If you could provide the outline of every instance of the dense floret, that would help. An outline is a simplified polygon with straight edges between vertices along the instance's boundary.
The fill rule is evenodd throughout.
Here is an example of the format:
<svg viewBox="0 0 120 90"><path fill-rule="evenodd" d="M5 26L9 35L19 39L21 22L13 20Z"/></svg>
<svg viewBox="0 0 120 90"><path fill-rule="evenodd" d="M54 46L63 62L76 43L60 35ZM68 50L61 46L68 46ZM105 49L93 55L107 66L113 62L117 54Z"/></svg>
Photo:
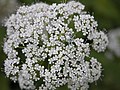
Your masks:
<svg viewBox="0 0 120 90"><path fill-rule="evenodd" d="M53 90L59 87L67 84L71 90L79 90L77 89L85 90L89 88L88 84L98 80L101 75L101 65L96 58L90 56L90 52L92 48L99 52L104 51L108 43L107 37L102 31L98 32L97 27L98 25L93 16L91 16L84 11L84 5L78 2L72 1L65 3L48 5L44 3L40 3L34 4L30 6L23 6L18 9L17 12L10 17L5 24L7 28L7 36L4 45L4 52L8 55L4 63L6 76L15 81L18 81L21 89L26 89L31 90L29 89L49 90L47 89ZM86 60L86 58L89 59L90 60Z"/></svg>

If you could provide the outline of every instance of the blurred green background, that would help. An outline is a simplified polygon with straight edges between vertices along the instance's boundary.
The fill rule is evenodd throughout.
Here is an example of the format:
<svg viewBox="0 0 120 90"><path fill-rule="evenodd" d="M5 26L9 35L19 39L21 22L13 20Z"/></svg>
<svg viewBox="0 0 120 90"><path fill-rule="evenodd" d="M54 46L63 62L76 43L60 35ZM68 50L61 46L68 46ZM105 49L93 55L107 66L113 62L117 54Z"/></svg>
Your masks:
<svg viewBox="0 0 120 90"><path fill-rule="evenodd" d="M120 27L120 0L76 0L74 1L79 1L83 4L85 5L85 10L89 12L92 16L93 15L98 22L99 26L98 28L102 30L107 33L109 30L114 29ZM98 57L98 61L102 63L104 69L101 77L98 81L91 84L89 90L120 90L120 58L116 57L115 56L113 60L110 60L106 58L104 53L101 53L97 54L96 52L92 52L97 59ZM20 90L19 85L17 83L15 84L7 78L5 76L3 69L3 64L6 57L3 51L3 48L4 38L6 34L5 27L2 26L2 23L0 25L0 90ZM30 5L37 2L44 2L49 4L56 3L60 3L66 1L64 0L17 0L19 6L20 5ZM1 10L3 10L3 6L0 6L0 17L2 17L3 13L1 13ZM11 14L6 12L6 14L4 14L4 17L6 17L10 15ZM58 90L65 90L65 87L62 87ZM4 1L10 1L8 0L1 0ZM4 19L0 19L1 20L0 22L2 22L2 20ZM0 1L0 5L2 5L1 3ZM69 0L65 0L67 1ZM16 7L15 5L14 7ZM5 9L5 6L4 7Z"/></svg>

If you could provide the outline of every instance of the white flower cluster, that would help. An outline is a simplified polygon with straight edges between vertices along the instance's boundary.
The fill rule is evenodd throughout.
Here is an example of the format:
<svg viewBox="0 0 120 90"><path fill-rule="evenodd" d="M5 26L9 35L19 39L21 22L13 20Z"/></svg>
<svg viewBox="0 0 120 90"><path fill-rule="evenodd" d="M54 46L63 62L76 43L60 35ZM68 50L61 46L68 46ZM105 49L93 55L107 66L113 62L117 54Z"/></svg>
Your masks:
<svg viewBox="0 0 120 90"><path fill-rule="evenodd" d="M29 6L23 6L18 9L17 12L10 17L5 24L7 28L7 36L4 45L4 51L7 55L7 58L4 63L6 76L15 81L18 81L21 89L25 89L29 90L33 89L38 90L53 90L60 86L67 85L69 89L74 90L86 90L90 87L88 84L98 80L101 75L101 64L94 57L90 57L90 52L92 48L99 52L104 51L108 43L107 36L102 32L97 32L97 22L95 21L93 16L91 16L84 11L83 12L84 7L81 3L73 1L69 1L71 2L65 3L48 5L44 3L39 3Z"/></svg>
<svg viewBox="0 0 120 90"><path fill-rule="evenodd" d="M118 57L120 57L120 28L115 29L111 30L108 34L109 39L108 50L107 54L106 54L108 58L113 59L113 57L114 55Z"/></svg>

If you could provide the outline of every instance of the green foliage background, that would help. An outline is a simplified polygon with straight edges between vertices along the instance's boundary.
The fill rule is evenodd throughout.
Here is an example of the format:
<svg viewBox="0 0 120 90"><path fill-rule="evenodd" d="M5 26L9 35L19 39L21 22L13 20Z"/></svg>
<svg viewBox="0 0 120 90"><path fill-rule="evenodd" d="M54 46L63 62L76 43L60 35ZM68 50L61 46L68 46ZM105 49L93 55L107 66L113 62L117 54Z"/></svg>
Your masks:
<svg viewBox="0 0 120 90"><path fill-rule="evenodd" d="M109 30L114 29L120 27L120 0L77 0L75 1L79 1L85 5L85 10L86 10L92 15L96 18L94 19L97 20L99 25L99 29L100 29L106 32L106 34ZM103 70L104 69L102 74L101 79L100 79L96 82L92 84L90 84L90 86L89 90L120 90L120 58L115 57L115 59L113 60L109 60L105 57L104 53L101 53L97 54L97 53L93 51L92 54L94 54L95 57L98 58L99 62L101 62L103 66ZM18 85L19 84L15 84L5 77L5 75L3 71L3 63L6 57L4 53L3 54L3 49L2 47L4 42L4 38L6 34L5 27L4 28L1 24L0 27L0 90L20 90L20 89ZM70 1L68 0L18 0L18 2L22 5L30 5L37 2L44 2L50 4L55 3L59 3L67 1ZM58 89L59 90L66 90L66 88L65 86Z"/></svg>

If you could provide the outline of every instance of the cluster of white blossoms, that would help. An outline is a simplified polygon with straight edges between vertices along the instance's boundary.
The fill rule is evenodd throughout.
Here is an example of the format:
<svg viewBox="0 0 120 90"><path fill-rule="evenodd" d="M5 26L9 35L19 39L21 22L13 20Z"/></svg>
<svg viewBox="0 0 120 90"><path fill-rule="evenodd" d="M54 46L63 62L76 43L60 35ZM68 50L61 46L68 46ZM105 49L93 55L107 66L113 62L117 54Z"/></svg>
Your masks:
<svg viewBox="0 0 120 90"><path fill-rule="evenodd" d="M109 39L108 50L106 54L109 59L113 59L114 56L120 57L120 28L115 29L111 30L110 31L108 34Z"/></svg>
<svg viewBox="0 0 120 90"><path fill-rule="evenodd" d="M97 27L98 25L93 16L88 14L84 11L84 5L78 2L70 1L71 2L58 4L54 3L50 5L44 3L40 3L34 4L30 6L22 6L17 10L16 14L12 14L6 22L5 25L7 28L7 36L4 45L4 51L7 55L4 65L5 69L4 69L7 76L8 77L15 82L18 81L21 89L34 90L32 89L39 90L53 90L64 85L68 85L68 88L72 90L86 90L90 87L88 84L98 80L101 75L101 67L102 69L101 63L99 63L95 57L89 56L92 48L98 52L104 51L108 43L108 39L106 35L101 31L97 31Z"/></svg>

